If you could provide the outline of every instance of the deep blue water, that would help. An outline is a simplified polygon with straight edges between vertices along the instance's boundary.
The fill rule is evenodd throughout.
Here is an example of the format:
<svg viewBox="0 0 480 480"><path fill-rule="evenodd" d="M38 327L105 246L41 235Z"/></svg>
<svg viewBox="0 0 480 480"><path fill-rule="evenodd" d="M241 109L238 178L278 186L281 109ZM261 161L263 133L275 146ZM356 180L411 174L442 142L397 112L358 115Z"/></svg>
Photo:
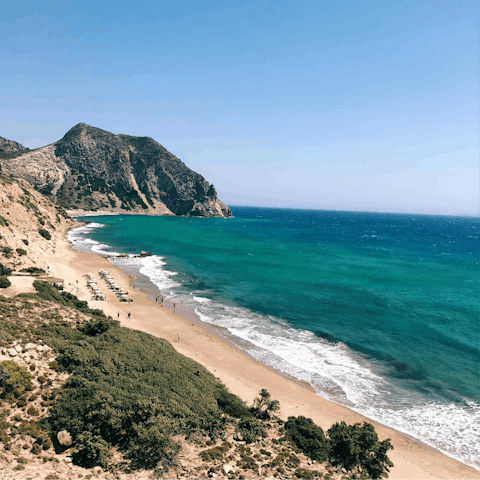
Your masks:
<svg viewBox="0 0 480 480"><path fill-rule="evenodd" d="M111 216L84 218L96 224L76 230L72 236L79 248L130 253L148 250L158 256L140 260L117 260L149 277L165 295L178 300L184 298L183 308L194 310L206 321L227 328L230 334L246 343L252 355L312 384L322 396L351 407L363 414L416 436L466 462L480 467L480 405L479 252L480 218L233 207L234 219L208 219L173 217Z"/></svg>

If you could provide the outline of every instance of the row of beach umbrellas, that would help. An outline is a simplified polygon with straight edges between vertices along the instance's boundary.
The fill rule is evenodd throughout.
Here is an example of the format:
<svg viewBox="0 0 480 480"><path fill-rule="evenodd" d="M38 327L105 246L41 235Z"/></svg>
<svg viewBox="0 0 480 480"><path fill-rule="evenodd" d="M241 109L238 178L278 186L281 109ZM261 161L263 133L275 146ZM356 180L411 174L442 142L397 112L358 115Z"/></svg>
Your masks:
<svg viewBox="0 0 480 480"><path fill-rule="evenodd" d="M109 272L107 270L101 269L99 272L99 274L104 280L107 284L107 287L113 291L121 301L129 301L128 296L128 292L121 287L117 286Z"/></svg>
<svg viewBox="0 0 480 480"><path fill-rule="evenodd" d="M105 300L105 297L98 286L96 282L95 276L91 273L88 273L84 275L86 278L87 286L92 292L93 299L98 300Z"/></svg>

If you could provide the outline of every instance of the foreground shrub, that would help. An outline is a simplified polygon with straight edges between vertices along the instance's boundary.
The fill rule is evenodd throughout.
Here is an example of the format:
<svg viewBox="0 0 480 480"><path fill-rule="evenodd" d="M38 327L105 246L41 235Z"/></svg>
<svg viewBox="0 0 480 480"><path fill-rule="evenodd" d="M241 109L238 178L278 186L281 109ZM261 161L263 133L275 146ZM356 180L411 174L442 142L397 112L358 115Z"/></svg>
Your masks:
<svg viewBox="0 0 480 480"><path fill-rule="evenodd" d="M52 239L51 238L51 235L49 231L45 229L40 228L38 231L41 236L48 240Z"/></svg>
<svg viewBox="0 0 480 480"><path fill-rule="evenodd" d="M393 449L389 439L379 442L377 434L373 426L369 423L365 422L360 427L360 424L348 425L344 422L333 424L333 426L327 432L329 436L331 445L330 454L330 463L335 466L341 466L350 471L356 467L360 467L367 473L369 478L375 479L379 479L383 477L388 477L389 468L394 466L387 455L388 450Z"/></svg>
<svg viewBox="0 0 480 480"><path fill-rule="evenodd" d="M95 466L99 466L105 469L108 465L110 445L99 436L97 435L93 435L89 432L84 432L78 436L75 446L77 450L73 455L72 458L74 464L87 468L91 468Z"/></svg>
<svg viewBox="0 0 480 480"><path fill-rule="evenodd" d="M12 271L10 268L6 267L2 264L0 264L0 276L7 276L11 275Z"/></svg>
<svg viewBox="0 0 480 480"><path fill-rule="evenodd" d="M252 417L250 410L240 398L224 389L218 389L216 399L219 407L223 412L231 416L239 419Z"/></svg>
<svg viewBox="0 0 480 480"><path fill-rule="evenodd" d="M27 255L27 251L21 248L17 248L16 251L18 255L22 256Z"/></svg>
<svg viewBox="0 0 480 480"><path fill-rule="evenodd" d="M11 284L10 280L5 276L0 276L0 288L7 288L12 285Z"/></svg>
<svg viewBox="0 0 480 480"><path fill-rule="evenodd" d="M273 412L278 411L280 407L278 400L271 400L271 395L266 389L262 389L259 393L259 395L254 401L253 406L251 409L252 414L258 418L266 420L270 419Z"/></svg>
<svg viewBox="0 0 480 480"><path fill-rule="evenodd" d="M325 436L323 429L315 424L311 419L303 416L297 417L289 417L284 427L286 432L286 436L307 456L320 462L327 460L329 452L329 443Z"/></svg>
<svg viewBox="0 0 480 480"><path fill-rule="evenodd" d="M3 390L2 396L8 396L13 393L14 395L19 396L26 391L31 391L33 387L31 382L32 376L27 369L19 366L14 362L10 360L7 360L0 362L0 386Z"/></svg>
<svg viewBox="0 0 480 480"><path fill-rule="evenodd" d="M46 273L44 269L32 266L32 267L23 268L19 271L33 274L38 273Z"/></svg>
<svg viewBox="0 0 480 480"><path fill-rule="evenodd" d="M236 431L243 437L243 439L247 444L256 442L260 437L266 437L267 435L264 427L262 423L258 420L254 418L246 418L239 421L236 427Z"/></svg>
<svg viewBox="0 0 480 480"><path fill-rule="evenodd" d="M117 447L125 456L133 460L132 468L153 468L167 470L172 463L180 448L173 440L173 436L180 434L188 438L208 437L215 440L224 432L228 419L219 408L216 398L223 396L217 392L225 388L216 381L215 377L195 362L178 354L168 342L137 331L133 331L119 326L118 322L107 319L94 319L80 328L72 329L70 325L42 328L42 338L53 346L57 345L63 351L57 358L60 368L72 374L62 389L56 403L52 406L48 423L52 435L63 430L70 432L74 441L86 432L102 438L106 442ZM61 340L63 334L68 341Z"/></svg>

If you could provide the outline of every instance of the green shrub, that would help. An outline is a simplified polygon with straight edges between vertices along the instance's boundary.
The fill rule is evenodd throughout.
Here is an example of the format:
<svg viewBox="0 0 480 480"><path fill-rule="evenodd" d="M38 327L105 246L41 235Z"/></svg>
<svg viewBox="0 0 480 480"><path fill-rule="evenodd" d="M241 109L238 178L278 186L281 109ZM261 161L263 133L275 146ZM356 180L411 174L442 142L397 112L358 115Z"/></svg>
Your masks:
<svg viewBox="0 0 480 480"><path fill-rule="evenodd" d="M0 264L0 276L7 276L11 275L12 271L10 268L3 266L5 265Z"/></svg>
<svg viewBox="0 0 480 480"><path fill-rule="evenodd" d="M295 477L303 479L314 479L315 477L313 473L309 470L304 468L297 468L295 472Z"/></svg>
<svg viewBox="0 0 480 480"><path fill-rule="evenodd" d="M216 394L216 398L218 406L222 411L231 416L239 419L252 417L252 415L249 409L240 398L233 394L222 388L217 390Z"/></svg>
<svg viewBox="0 0 480 480"><path fill-rule="evenodd" d="M224 389L209 372L195 362L178 354L168 342L145 334L120 327L116 321L100 319L92 321L81 330L73 329L68 325L57 330L70 339L63 343L57 332L52 340L52 346L56 341L63 351L57 358L60 367L72 374L62 389L56 402L52 407L48 421L51 433L66 430L75 438L85 432L100 436L133 460L133 466L150 465L154 468L168 469L180 447L172 440L173 435L181 434L187 437L207 436L213 439L218 438L225 429L228 420L219 408L216 399L219 389ZM46 343L53 330L44 329L42 337Z"/></svg>
<svg viewBox="0 0 480 480"><path fill-rule="evenodd" d="M41 236L48 240L52 239L51 238L51 235L49 231L45 229L40 228L38 231Z"/></svg>
<svg viewBox="0 0 480 480"><path fill-rule="evenodd" d="M17 248L16 251L18 255L23 256L27 255L27 251L23 249L19 248Z"/></svg>
<svg viewBox="0 0 480 480"><path fill-rule="evenodd" d="M44 269L32 266L32 267L23 268L19 271L33 274L38 273L46 273Z"/></svg>
<svg viewBox="0 0 480 480"><path fill-rule="evenodd" d="M8 220L1 216L0 217L0 226L4 226L8 227L9 225L9 224Z"/></svg>
<svg viewBox="0 0 480 480"><path fill-rule="evenodd" d="M24 392L32 389L32 384L31 382L32 376L27 369L19 366L14 362L10 360L7 360L0 362L0 387L3 387L4 394L12 393L20 395Z"/></svg>
<svg viewBox="0 0 480 480"><path fill-rule="evenodd" d="M22 239L22 242L26 245L28 246L29 245L29 241L26 239Z"/></svg>
<svg viewBox="0 0 480 480"><path fill-rule="evenodd" d="M13 255L13 249L9 247L3 246L5 247L0 247L0 249L5 257L7 258L11 258Z"/></svg>
<svg viewBox="0 0 480 480"><path fill-rule="evenodd" d="M388 450L393 449L389 439L379 442L378 437L372 424L365 422L361 425L357 423L353 425L347 425L344 421L333 425L327 432L330 439L331 448L329 458L330 463L334 466L341 466L350 471L354 468L359 466L368 474L369 478L375 479L379 479L383 477L388 477L389 467L394 466L387 455Z"/></svg>
<svg viewBox="0 0 480 480"><path fill-rule="evenodd" d="M32 447L31 452L35 455L39 455L42 451L42 449L40 445L36 443L34 443Z"/></svg>
<svg viewBox="0 0 480 480"><path fill-rule="evenodd" d="M108 461L110 448L110 445L98 435L94 435L87 431L79 435L76 441L75 446L77 451L73 454L72 459L74 464L87 468L91 468L95 466L99 466L105 469L108 465Z"/></svg>
<svg viewBox="0 0 480 480"><path fill-rule="evenodd" d="M254 418L244 418L239 421L236 427L236 431L242 435L243 439L247 444L256 442L260 437L266 437L267 435L264 427L262 423L258 420Z"/></svg>
<svg viewBox="0 0 480 480"><path fill-rule="evenodd" d="M309 457L320 462L324 462L327 458L329 453L329 443L325 436L323 429L315 424L311 419L303 416L297 417L289 417L285 425L286 436L294 443L299 450Z"/></svg>
<svg viewBox="0 0 480 480"><path fill-rule="evenodd" d="M27 413L32 416L38 416L40 413L38 409L33 406L31 406L27 409Z"/></svg>
<svg viewBox="0 0 480 480"><path fill-rule="evenodd" d="M201 459L205 462L212 462L215 460L221 460L226 452L228 452L231 447L231 444L227 443L222 444L222 445L215 447L202 451L199 455Z"/></svg>
<svg viewBox="0 0 480 480"><path fill-rule="evenodd" d="M252 414L259 418L266 420L271 419L272 413L279 410L279 402L276 400L271 400L271 395L266 389L262 389L259 393L259 396L254 400L253 407L249 410L251 410Z"/></svg>
<svg viewBox="0 0 480 480"><path fill-rule="evenodd" d="M0 276L0 288L7 288L12 285L11 284L10 280L5 276Z"/></svg>

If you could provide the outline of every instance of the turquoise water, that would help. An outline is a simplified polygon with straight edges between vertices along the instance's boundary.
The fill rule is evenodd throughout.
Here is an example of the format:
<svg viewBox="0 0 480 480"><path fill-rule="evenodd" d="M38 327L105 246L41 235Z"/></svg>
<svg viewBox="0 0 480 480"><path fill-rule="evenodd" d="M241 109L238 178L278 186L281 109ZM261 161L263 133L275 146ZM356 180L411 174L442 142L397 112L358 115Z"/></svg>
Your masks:
<svg viewBox="0 0 480 480"><path fill-rule="evenodd" d="M83 218L94 223L74 231L71 236L77 248L98 251L136 253L145 249L156 255L145 259L117 259L116 263L139 271L150 278L167 297L198 313L203 320L227 329L234 338L241 339L253 356L312 384L321 396L346 405L372 418L411 434L480 469L480 409L479 250L480 218L233 207L234 219L209 219L174 217L116 216Z"/></svg>

